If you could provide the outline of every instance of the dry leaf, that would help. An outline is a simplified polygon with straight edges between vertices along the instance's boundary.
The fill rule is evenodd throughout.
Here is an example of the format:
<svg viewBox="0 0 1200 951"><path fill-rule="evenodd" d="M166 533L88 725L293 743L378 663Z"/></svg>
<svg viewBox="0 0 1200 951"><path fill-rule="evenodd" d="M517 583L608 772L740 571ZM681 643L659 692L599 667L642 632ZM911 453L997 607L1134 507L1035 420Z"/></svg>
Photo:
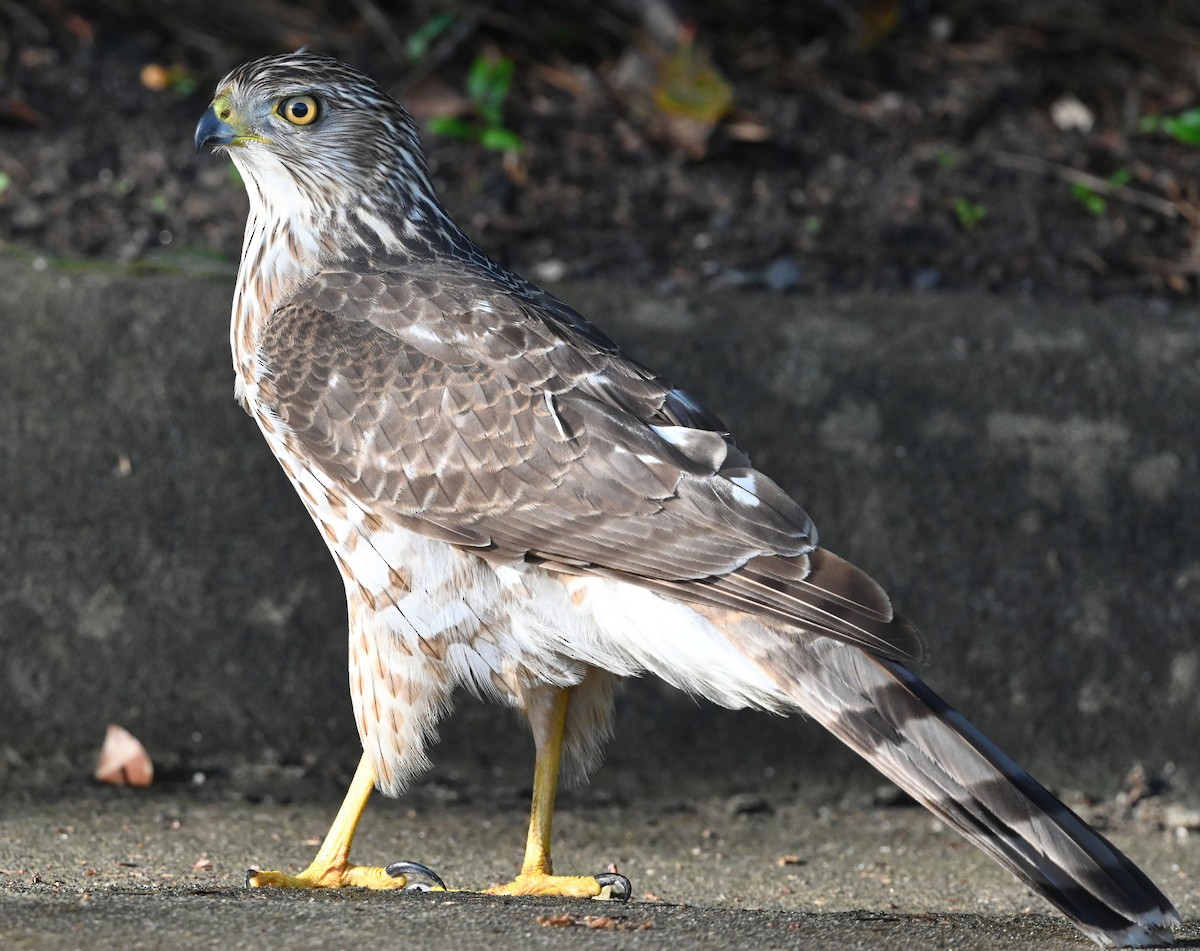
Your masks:
<svg viewBox="0 0 1200 951"><path fill-rule="evenodd" d="M170 87L171 79L169 69L157 63L151 63L143 67L140 73L140 81L145 88L158 92L165 91Z"/></svg>
<svg viewBox="0 0 1200 951"><path fill-rule="evenodd" d="M109 724L94 775L97 781L111 784L144 787L151 785L153 778L153 764L142 744L125 729L115 724Z"/></svg>
<svg viewBox="0 0 1200 951"><path fill-rule="evenodd" d="M686 117L708 127L713 126L728 113L733 104L734 90L704 51L693 46L689 38L659 64L659 77L652 93L655 102L662 111L670 116Z"/></svg>
<svg viewBox="0 0 1200 951"><path fill-rule="evenodd" d="M535 921L539 926L546 927L571 927L576 923L575 919L572 915L564 913L559 913L552 915L540 915L536 916Z"/></svg>
<svg viewBox="0 0 1200 951"><path fill-rule="evenodd" d="M731 139L744 142L757 143L769 141L775 137L772 128L755 116L744 113L742 116L726 123L725 128L726 133Z"/></svg>

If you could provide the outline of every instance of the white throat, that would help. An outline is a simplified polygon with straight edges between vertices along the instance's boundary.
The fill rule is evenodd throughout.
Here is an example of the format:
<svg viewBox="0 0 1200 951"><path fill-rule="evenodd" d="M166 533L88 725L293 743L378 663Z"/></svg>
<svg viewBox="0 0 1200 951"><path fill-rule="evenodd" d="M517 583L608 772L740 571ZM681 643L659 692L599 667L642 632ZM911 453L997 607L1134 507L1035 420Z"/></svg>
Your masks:
<svg viewBox="0 0 1200 951"><path fill-rule="evenodd" d="M332 233L331 223L319 217L314 205L298 188L292 176L270 163L256 164L253 170L235 154L234 160L246 184L250 204L231 316L230 342L235 372L235 396L245 405L254 388L254 364L259 333L274 309L317 273L327 248L323 236Z"/></svg>

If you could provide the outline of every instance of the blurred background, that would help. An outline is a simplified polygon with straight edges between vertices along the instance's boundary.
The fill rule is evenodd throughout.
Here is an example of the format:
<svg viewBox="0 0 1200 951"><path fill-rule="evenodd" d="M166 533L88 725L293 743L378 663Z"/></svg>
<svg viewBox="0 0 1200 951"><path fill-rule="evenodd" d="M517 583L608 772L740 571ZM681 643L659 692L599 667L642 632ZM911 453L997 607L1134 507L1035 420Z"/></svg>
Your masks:
<svg viewBox="0 0 1200 951"><path fill-rule="evenodd" d="M246 59L305 46L346 59L372 74L416 115L425 131L435 179L449 207L490 253L538 280L602 276L653 288L748 286L779 291L845 289L977 289L1016 294L1191 294L1196 289L1200 144L1200 4L1188 1L966 0L762 0L537 0L376 2L0 0L0 240L64 256L172 264L189 256L237 257L244 197L227 165L194 161L190 131L222 74Z"/></svg>

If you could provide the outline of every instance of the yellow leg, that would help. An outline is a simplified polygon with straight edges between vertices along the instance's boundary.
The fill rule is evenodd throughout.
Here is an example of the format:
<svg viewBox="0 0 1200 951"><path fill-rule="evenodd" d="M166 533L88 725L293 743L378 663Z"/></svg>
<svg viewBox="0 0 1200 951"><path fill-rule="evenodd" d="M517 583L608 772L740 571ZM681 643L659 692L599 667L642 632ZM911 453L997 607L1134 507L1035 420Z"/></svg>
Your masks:
<svg viewBox="0 0 1200 951"><path fill-rule="evenodd" d="M535 733L537 744L530 822L522 870L515 881L486 890L491 894L514 895L554 895L567 897L607 899L611 897L628 898L628 880L616 875L586 876L553 876L550 851L553 817L561 760L563 737L570 690L564 689L557 692L553 700L548 725L544 733Z"/></svg>
<svg viewBox="0 0 1200 951"><path fill-rule="evenodd" d="M628 900L630 889L628 878L612 872L593 876L553 876L550 848L554 808L558 782L569 691L561 690L554 695L548 717L535 732L537 749L530 823L522 871L513 882L487 890L496 895L554 895L568 897ZM246 878L247 887L334 888L351 886L382 890L404 889L409 882L403 871L413 871L435 880L440 888L444 887L431 871L414 863L395 863L392 876L385 867L354 866L348 859L354 836L375 783L370 758L364 753L335 820L309 867L296 876L278 871L248 870Z"/></svg>
<svg viewBox="0 0 1200 951"><path fill-rule="evenodd" d="M405 887L407 880L403 874L393 878L383 867L354 866L349 860L349 853L356 830L374 786L374 775L368 755L364 753L341 806L319 850L307 869L295 876L278 871L248 870L246 878L247 887L330 888L353 886L374 889L397 889Z"/></svg>

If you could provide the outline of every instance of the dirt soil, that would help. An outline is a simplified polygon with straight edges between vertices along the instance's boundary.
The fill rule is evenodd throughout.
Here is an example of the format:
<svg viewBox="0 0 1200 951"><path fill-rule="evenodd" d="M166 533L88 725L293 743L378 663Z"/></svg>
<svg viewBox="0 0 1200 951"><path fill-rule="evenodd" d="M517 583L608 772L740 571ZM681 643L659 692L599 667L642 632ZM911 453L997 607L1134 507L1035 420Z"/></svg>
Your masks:
<svg viewBox="0 0 1200 951"><path fill-rule="evenodd" d="M375 76L422 118L472 115L462 90L476 56L511 57L515 76L501 124L520 138L521 152L505 156L473 142L427 134L434 174L449 208L492 255L538 280L598 276L654 287L765 286L779 291L845 289L985 289L1004 294L1191 294L1197 289L1200 151L1140 127L1146 116L1175 114L1194 104L1200 53L1200 14L1191 3L1125 4L1059 0L1035 4L865 0L813 3L688 2L412 2L395 15L370 2L241 3L213 0L6 3L0 1L0 241L57 255L168 264L201 258L236 259L246 198L227 164L192 154L192 130L221 74L247 58L303 45L349 59ZM689 34L697 70L673 98L666 77ZM419 57L408 53L410 39L448 10L456 17ZM732 107L715 123L700 116L721 111L728 90Z"/></svg>

